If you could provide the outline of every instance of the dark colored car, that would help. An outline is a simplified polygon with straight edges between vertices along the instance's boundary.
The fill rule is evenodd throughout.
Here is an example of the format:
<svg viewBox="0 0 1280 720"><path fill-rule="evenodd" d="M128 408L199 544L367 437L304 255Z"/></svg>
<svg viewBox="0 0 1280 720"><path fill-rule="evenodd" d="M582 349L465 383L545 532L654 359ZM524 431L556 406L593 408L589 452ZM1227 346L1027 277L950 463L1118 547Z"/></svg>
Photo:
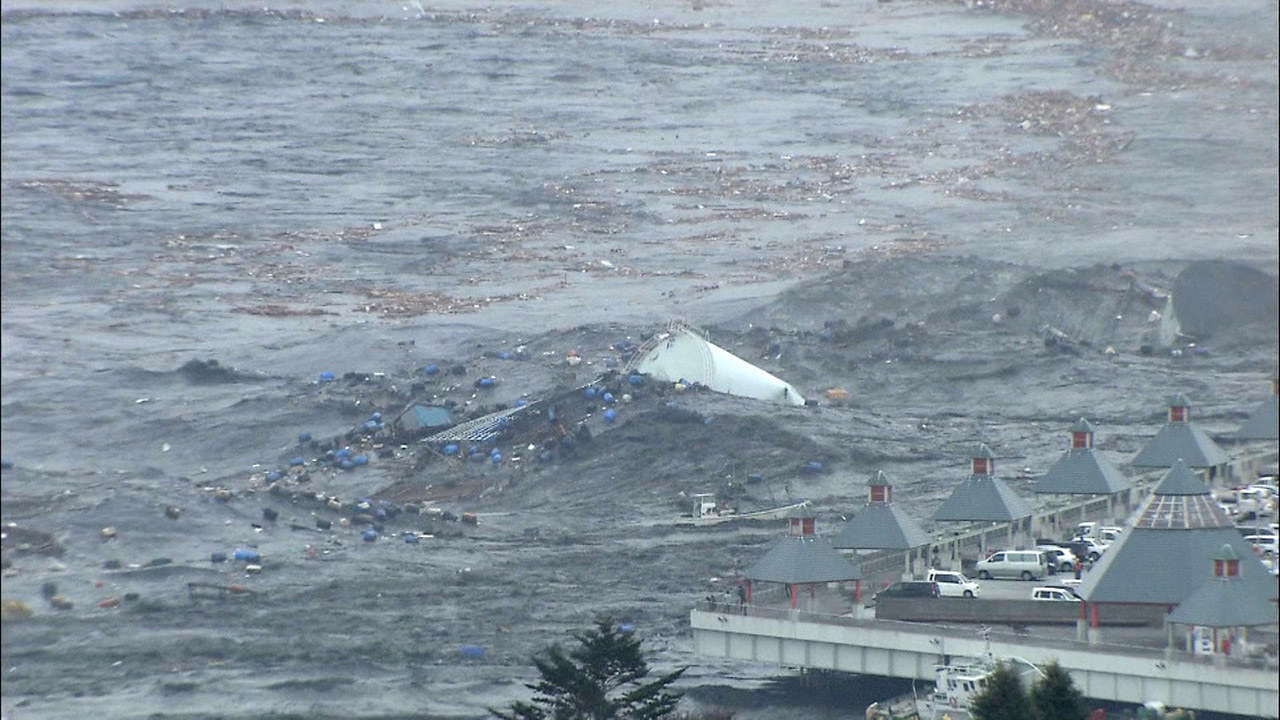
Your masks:
<svg viewBox="0 0 1280 720"><path fill-rule="evenodd" d="M937 598L941 596L940 590L936 582L924 581L901 581L891 585L875 595L873 599L873 605L880 597L926 598Z"/></svg>

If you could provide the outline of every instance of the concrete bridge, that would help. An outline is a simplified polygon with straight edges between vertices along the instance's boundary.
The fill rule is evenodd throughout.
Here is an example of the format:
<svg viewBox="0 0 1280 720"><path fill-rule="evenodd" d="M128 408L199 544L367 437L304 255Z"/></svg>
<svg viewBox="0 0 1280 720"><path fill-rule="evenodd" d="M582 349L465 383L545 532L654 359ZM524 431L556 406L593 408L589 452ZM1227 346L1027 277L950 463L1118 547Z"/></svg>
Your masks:
<svg viewBox="0 0 1280 720"><path fill-rule="evenodd" d="M1280 681L1274 659L1205 658L1176 650L1037 637L977 629L857 618L757 606L734 607L718 613L708 604L701 604L690 613L695 652L704 655L779 664L785 666L934 681L935 665L955 657L1017 657L1038 665L1056 661L1070 673L1078 688L1088 698L1138 704L1155 700L1177 707L1267 718L1280 718Z"/></svg>

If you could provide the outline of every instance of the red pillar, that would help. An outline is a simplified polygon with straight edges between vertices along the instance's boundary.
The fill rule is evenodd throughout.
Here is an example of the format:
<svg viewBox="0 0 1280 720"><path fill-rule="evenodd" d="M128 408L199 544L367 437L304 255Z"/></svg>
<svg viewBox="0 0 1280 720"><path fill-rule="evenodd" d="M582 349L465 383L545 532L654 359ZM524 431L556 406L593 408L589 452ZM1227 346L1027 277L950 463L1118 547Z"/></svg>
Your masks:
<svg viewBox="0 0 1280 720"><path fill-rule="evenodd" d="M1091 627L1096 628L1099 626L1099 614L1098 605L1095 603L1090 606L1091 610L1091 619L1090 623Z"/></svg>
<svg viewBox="0 0 1280 720"><path fill-rule="evenodd" d="M1084 602L1080 602L1080 620L1083 621L1087 620L1087 611L1088 603Z"/></svg>
<svg viewBox="0 0 1280 720"><path fill-rule="evenodd" d="M855 603L860 605L862 601L862 594L861 583L860 579L855 581Z"/></svg>
<svg viewBox="0 0 1280 720"><path fill-rule="evenodd" d="M751 604L752 600L752 584L750 580L746 580L746 590L747 604Z"/></svg>
<svg viewBox="0 0 1280 720"><path fill-rule="evenodd" d="M790 605L792 609L796 609L798 606L798 586L794 584L789 586L790 600Z"/></svg>

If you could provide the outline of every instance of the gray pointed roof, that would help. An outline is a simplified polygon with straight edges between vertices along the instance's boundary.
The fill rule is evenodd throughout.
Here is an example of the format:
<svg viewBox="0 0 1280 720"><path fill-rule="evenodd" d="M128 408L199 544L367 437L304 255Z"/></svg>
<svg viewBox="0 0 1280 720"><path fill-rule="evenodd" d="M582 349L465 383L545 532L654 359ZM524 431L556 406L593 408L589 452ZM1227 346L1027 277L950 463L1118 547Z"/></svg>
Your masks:
<svg viewBox="0 0 1280 720"><path fill-rule="evenodd" d="M1172 467L1175 461L1181 458L1192 467L1213 467L1227 462L1228 458L1225 452L1198 427L1186 422L1169 422L1154 436L1130 463L1135 467Z"/></svg>
<svg viewBox="0 0 1280 720"><path fill-rule="evenodd" d="M892 487L894 484L890 475L882 470L877 470L867 479L868 486L885 486Z"/></svg>
<svg viewBox="0 0 1280 720"><path fill-rule="evenodd" d="M1120 603L1179 604L1199 588L1190 578L1203 577L1206 569L1212 567L1213 556L1223 544L1230 544L1241 556L1241 576L1234 583L1245 587L1248 594L1271 598L1277 595L1275 581L1235 528L1228 526L1176 530L1139 527L1126 529L1116 544L1106 551L1094 568L1086 574L1076 593L1089 602Z"/></svg>
<svg viewBox="0 0 1280 720"><path fill-rule="evenodd" d="M1154 490L1152 494L1169 496L1176 495L1198 495L1207 496L1211 495L1209 488L1182 459L1178 458Z"/></svg>
<svg viewBox="0 0 1280 720"><path fill-rule="evenodd" d="M1169 617L1170 622L1220 628L1276 625L1278 621L1276 604L1254 591L1253 587L1237 579L1229 580L1211 577L1174 610Z"/></svg>
<svg viewBox="0 0 1280 720"><path fill-rule="evenodd" d="M1088 422L1086 418L1080 417L1071 427L1072 432L1095 432L1092 424Z"/></svg>
<svg viewBox="0 0 1280 720"><path fill-rule="evenodd" d="M1208 488L1186 464L1179 460L1157 485L1150 498L1140 509L1134 527L1162 530L1179 530L1209 528L1229 528L1234 525L1223 509L1213 498Z"/></svg>
<svg viewBox="0 0 1280 720"><path fill-rule="evenodd" d="M869 502L845 523L833 542L834 547L844 549L882 549L905 550L929 544L932 540L931 536L913 519L891 502Z"/></svg>
<svg viewBox="0 0 1280 720"><path fill-rule="evenodd" d="M1268 598L1277 598L1276 584L1265 567L1205 487L1184 464L1171 470L1142 507L1134 526L1125 530L1084 579L1076 593L1089 602L1120 603L1179 604L1199 587L1187 578L1202 577L1225 543L1242 558L1239 583L1249 585L1248 592Z"/></svg>
<svg viewBox="0 0 1280 720"><path fill-rule="evenodd" d="M971 458L981 458L994 459L995 456L988 446L984 443L980 443L976 445L971 454Z"/></svg>
<svg viewBox="0 0 1280 720"><path fill-rule="evenodd" d="M1182 624L1215 627L1240 627L1277 625L1277 608L1267 597L1250 593L1249 587L1239 582L1239 577L1211 575L1207 575L1206 581L1169 615L1170 622ZM1225 544L1214 557L1215 561L1238 561L1239 555L1230 544Z"/></svg>
<svg viewBox="0 0 1280 720"><path fill-rule="evenodd" d="M1128 478L1094 448L1071 448L1035 483L1034 492L1040 494L1112 494L1129 489L1132 485Z"/></svg>
<svg viewBox="0 0 1280 720"><path fill-rule="evenodd" d="M859 568L847 560L827 541L812 535L795 535L786 537L775 545L758 561L746 570L746 576L749 580L792 584L819 583L861 579L862 574Z"/></svg>
<svg viewBox="0 0 1280 720"><path fill-rule="evenodd" d="M1280 396L1273 394L1257 407L1246 421L1233 435L1234 439L1245 440L1280 440Z"/></svg>
<svg viewBox="0 0 1280 720"><path fill-rule="evenodd" d="M1181 392L1175 392L1175 393L1167 397L1167 404L1171 407L1177 406L1184 407L1191 407L1191 402L1185 394Z"/></svg>
<svg viewBox="0 0 1280 720"><path fill-rule="evenodd" d="M936 521L964 521L1003 522L1031 516L1032 511L1028 503L1011 490L1003 481L991 476L973 475L962 482L933 515Z"/></svg>

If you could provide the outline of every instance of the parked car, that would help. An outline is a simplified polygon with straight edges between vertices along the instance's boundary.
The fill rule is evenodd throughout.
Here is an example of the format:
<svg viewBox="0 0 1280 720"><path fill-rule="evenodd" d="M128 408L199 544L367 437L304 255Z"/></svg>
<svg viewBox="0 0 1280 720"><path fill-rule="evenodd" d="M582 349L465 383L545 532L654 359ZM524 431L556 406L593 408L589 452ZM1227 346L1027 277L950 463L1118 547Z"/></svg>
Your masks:
<svg viewBox="0 0 1280 720"><path fill-rule="evenodd" d="M960 572L952 571L936 570L930 569L926 580L937 583L941 597L952 597L975 598L979 596L981 589L978 583L969 579Z"/></svg>
<svg viewBox="0 0 1280 720"><path fill-rule="evenodd" d="M1071 589L1065 587L1046 586L1034 588L1031 594L1031 599L1039 601L1075 601L1077 602L1081 600Z"/></svg>
<svg viewBox="0 0 1280 720"><path fill-rule="evenodd" d="M881 597L922 598L937 598L942 596L937 582L927 581L899 581L889 586L875 595L872 600L873 606Z"/></svg>
<svg viewBox="0 0 1280 720"><path fill-rule="evenodd" d="M1096 562L1101 556L1110 546L1091 537L1084 537L1077 540L1080 548L1076 553L1091 562Z"/></svg>
<svg viewBox="0 0 1280 720"><path fill-rule="evenodd" d="M1068 548L1056 545L1042 544L1034 548L1045 553L1050 572L1062 572L1066 573L1073 572L1078 557Z"/></svg>
<svg viewBox="0 0 1280 720"><path fill-rule="evenodd" d="M1116 541L1123 532L1123 528L1118 526L1104 526L1092 521L1090 522L1084 522L1077 525L1072 535L1073 539L1092 538L1108 544Z"/></svg>
<svg viewBox="0 0 1280 720"><path fill-rule="evenodd" d="M1048 563L1044 552L1036 550L1010 550L997 552L977 563L977 574L980 579L989 579L996 577L1020 578L1024 580L1041 579L1048 573Z"/></svg>
<svg viewBox="0 0 1280 720"><path fill-rule="evenodd" d="M1274 558L1277 554L1277 536L1272 534L1257 534L1244 537L1253 546L1260 549L1263 555Z"/></svg>

